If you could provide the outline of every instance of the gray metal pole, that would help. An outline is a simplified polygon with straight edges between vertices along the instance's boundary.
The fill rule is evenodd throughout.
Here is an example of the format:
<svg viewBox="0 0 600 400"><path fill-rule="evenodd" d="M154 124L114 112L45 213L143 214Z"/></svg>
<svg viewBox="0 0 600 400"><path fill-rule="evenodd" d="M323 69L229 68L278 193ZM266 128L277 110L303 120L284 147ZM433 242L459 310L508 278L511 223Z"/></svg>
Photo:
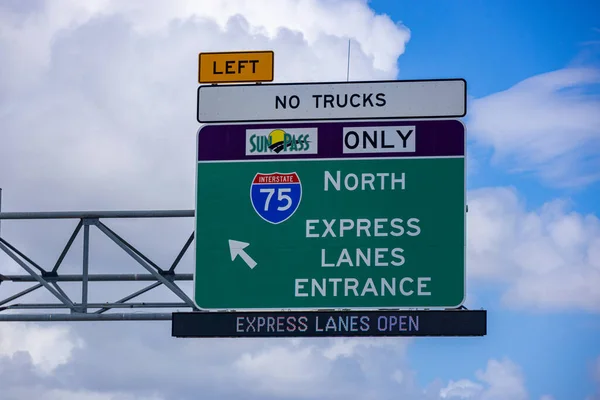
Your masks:
<svg viewBox="0 0 600 400"><path fill-rule="evenodd" d="M89 274L88 276L89 264L89 225L87 220L84 220L84 225L83 248L83 267L82 278L82 312L87 313L88 287L88 282Z"/></svg>
<svg viewBox="0 0 600 400"><path fill-rule="evenodd" d="M192 217L196 214L194 210L134 210L132 211L89 211L79 212L75 211L43 212L16 212L0 213L0 219L18 219L22 220L29 219L57 219L94 218L167 218Z"/></svg>
<svg viewBox="0 0 600 400"><path fill-rule="evenodd" d="M2 212L2 188L0 188L0 215ZM1 219L0 221L0 237L1 235Z"/></svg>
<svg viewBox="0 0 600 400"><path fill-rule="evenodd" d="M141 308L190 308L186 303L180 302L133 302L131 303L121 302L115 303L87 303L87 308ZM47 309L66 309L70 307L61 303L38 303L36 304L15 304L3 307L6 309L15 310Z"/></svg>
<svg viewBox="0 0 600 400"><path fill-rule="evenodd" d="M49 314L8 314L6 315L0 314L0 321L11 321L15 322L20 321L126 321L147 321L170 320L172 319L172 313L146 313L142 314L136 313L84 314L85 313L65 314L51 313Z"/></svg>
<svg viewBox="0 0 600 400"><path fill-rule="evenodd" d="M157 281L156 276L149 274L135 274L88 274L88 282L108 282L137 281L141 282L146 281ZM60 274L54 277L46 277L45 280L49 282L53 281L60 282L83 282L83 274ZM2 280L16 282L38 282L35 278L30 275L2 275ZM182 273L180 274L167 275L166 278L170 281L193 281L193 274L189 273Z"/></svg>

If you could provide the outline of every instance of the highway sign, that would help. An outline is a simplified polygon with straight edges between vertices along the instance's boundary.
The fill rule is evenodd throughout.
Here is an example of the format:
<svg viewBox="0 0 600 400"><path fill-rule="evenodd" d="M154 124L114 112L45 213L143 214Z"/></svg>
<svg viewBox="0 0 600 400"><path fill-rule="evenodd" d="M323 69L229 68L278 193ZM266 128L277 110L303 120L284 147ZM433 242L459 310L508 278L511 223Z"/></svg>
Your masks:
<svg viewBox="0 0 600 400"><path fill-rule="evenodd" d="M276 121L331 120L422 118L448 118L463 117L466 113L466 81L462 79L438 79L440 80L406 81L334 82L318 83L292 83L226 85L203 85L198 88L197 120L201 123Z"/></svg>
<svg viewBox="0 0 600 400"><path fill-rule="evenodd" d="M274 51L244 51L242 52L221 52L199 53L198 83L223 83L246 82L257 82L272 81L274 76Z"/></svg>
<svg viewBox="0 0 600 400"><path fill-rule="evenodd" d="M459 120L391 121L358 121L262 124L205 125L198 131L196 209L196 267L194 279L194 298L198 308L210 310L340 309L353 308L456 307L462 304L465 296L465 127Z"/></svg>
<svg viewBox="0 0 600 400"><path fill-rule="evenodd" d="M307 312L295 311L247 312L178 312L172 314L172 336L177 337L343 337L420 336L485 336L487 332L487 310L426 310L412 311L370 310L368 311L313 311Z"/></svg>

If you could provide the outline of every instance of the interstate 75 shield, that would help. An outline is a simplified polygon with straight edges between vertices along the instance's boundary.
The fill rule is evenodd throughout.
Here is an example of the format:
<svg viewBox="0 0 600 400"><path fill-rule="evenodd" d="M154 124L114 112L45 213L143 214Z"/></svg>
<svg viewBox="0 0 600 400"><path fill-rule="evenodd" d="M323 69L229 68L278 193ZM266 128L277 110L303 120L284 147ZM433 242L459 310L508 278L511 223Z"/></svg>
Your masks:
<svg viewBox="0 0 600 400"><path fill-rule="evenodd" d="M264 220L273 224L278 224L283 222L290 218L296 211L300 203L302 195L302 189L300 180L296 172L291 173L257 173L252 181L250 194L252 205L257 214Z"/></svg>

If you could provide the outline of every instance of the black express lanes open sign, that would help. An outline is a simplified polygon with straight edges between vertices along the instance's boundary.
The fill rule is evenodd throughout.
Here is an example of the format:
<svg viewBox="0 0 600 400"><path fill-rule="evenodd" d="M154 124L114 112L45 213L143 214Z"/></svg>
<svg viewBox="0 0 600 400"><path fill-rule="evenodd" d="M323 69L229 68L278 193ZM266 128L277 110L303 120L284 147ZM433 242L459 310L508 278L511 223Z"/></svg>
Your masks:
<svg viewBox="0 0 600 400"><path fill-rule="evenodd" d="M195 312L173 313L172 322L172 336L177 337L327 337L376 336L485 336L487 332L487 312L483 310L445 310L405 311L380 310L376 311L350 311L236 312Z"/></svg>

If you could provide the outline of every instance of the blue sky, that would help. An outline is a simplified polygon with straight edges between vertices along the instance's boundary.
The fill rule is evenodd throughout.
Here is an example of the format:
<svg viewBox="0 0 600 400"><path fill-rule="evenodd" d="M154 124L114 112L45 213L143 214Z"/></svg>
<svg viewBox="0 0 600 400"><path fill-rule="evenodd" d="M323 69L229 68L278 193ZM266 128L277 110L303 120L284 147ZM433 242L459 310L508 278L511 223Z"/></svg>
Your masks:
<svg viewBox="0 0 600 400"><path fill-rule="evenodd" d="M600 3L596 1L490 1L277 0L265 5L256 0L205 1L113 0L40 0L0 2L0 122L3 134L0 149L0 185L3 189L3 211L166 209L193 209L195 192L197 54L202 51L274 50L276 82L337 81L345 78L348 37L353 39L350 80L466 78L469 98L466 122L468 139L468 307L488 309L488 336L481 338L416 338L409 340L180 340L171 338L168 323L0 324L0 394L8 399L138 400L198 399L198 392L220 398L300 399L557 400L600 400L600 49ZM190 224L154 225L124 221L114 228L159 263L170 263L191 230ZM4 221L1 236L33 253L35 261L54 260L71 232L58 224L18 226ZM92 268L97 273L143 272L116 248L99 241L92 231ZM126 295L120 286L110 285L92 295L112 300ZM23 273L0 252L0 274ZM147 301L174 301L166 292L146 296ZM193 257L185 256L180 272L193 272ZM0 287L0 298L13 289L5 282ZM69 255L73 269L81 257Z"/></svg>
<svg viewBox="0 0 600 400"><path fill-rule="evenodd" d="M480 98L509 88L527 78L576 64L600 67L600 3L592 1L482 1L445 2L424 0L417 7L414 3L376 0L369 3L378 12L388 14L395 21L405 24L412 32L405 54L399 58L399 79L414 79L448 77L463 77L467 80L469 96ZM557 400L582 399L594 391L595 384L589 367L600 352L600 327L598 314L575 310L534 312L524 307L520 310L508 310L498 302L499 292L495 285L477 286L471 282L476 300L471 306L489 309L489 336L479 339L435 339L417 340L410 351L411 362L419 372L420 383L424 384L439 376L457 380L475 370L487 358L508 356L522 366L532 399L551 393ZM489 164L490 148L469 147L478 159L478 171L468 177L468 189L492 186L514 186L522 195L530 210L554 198L569 198L572 202L572 209L580 213L600 215L600 182L569 189L552 187L528 174L510 173ZM596 135L600 137L600 126L596 126ZM465 119L469 129L469 113Z"/></svg>
<svg viewBox="0 0 600 400"><path fill-rule="evenodd" d="M555 0L547 1L540 0L524 2L512 0L493 2L480 0L476 1L442 2L427 0L420 2L418 7L405 2L383 1L369 1L376 12L388 14L396 21L408 25L412 34L406 53L399 59L400 79L421 79L443 77L463 77L468 81L468 95L478 98L507 89L522 80L540 74L560 69L575 63L598 66L600 62L600 22L597 16L600 12L600 5L593 1L568 2ZM481 173L470 177L468 184L470 188L494 185L516 185L527 194L527 199L533 207L552 197L568 196L577 204L579 212L597 212L593 199L598 198L600 187L598 183L573 190L555 190L527 175L508 175L483 163ZM489 156L490 149L471 148L468 150L484 157ZM464 121L469 121L468 114Z"/></svg>

